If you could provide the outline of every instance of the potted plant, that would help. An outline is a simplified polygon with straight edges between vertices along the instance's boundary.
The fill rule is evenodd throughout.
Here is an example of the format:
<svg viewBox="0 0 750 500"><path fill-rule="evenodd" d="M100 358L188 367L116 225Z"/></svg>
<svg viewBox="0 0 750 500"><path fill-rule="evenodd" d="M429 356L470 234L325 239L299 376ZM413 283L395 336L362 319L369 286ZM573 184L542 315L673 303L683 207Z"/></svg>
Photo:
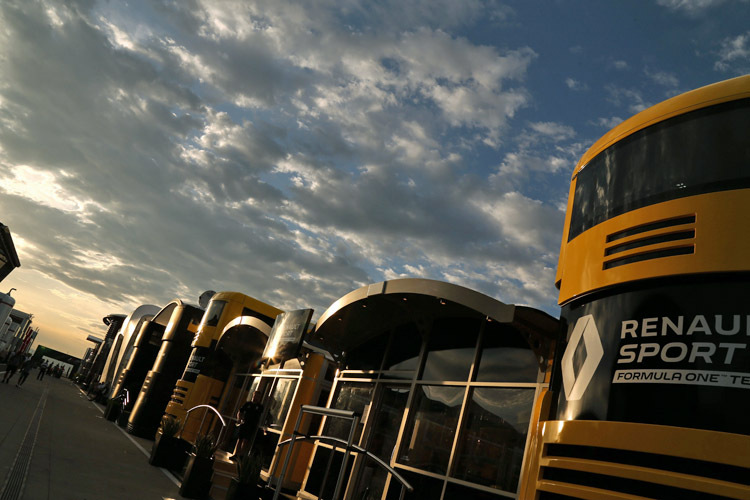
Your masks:
<svg viewBox="0 0 750 500"><path fill-rule="evenodd" d="M116 419L117 425L122 428L127 428L129 420L131 414L131 410L127 410L123 407L120 411Z"/></svg>
<svg viewBox="0 0 750 500"><path fill-rule="evenodd" d="M149 463L152 465L166 468L170 470L181 470L183 467L187 458L187 452L190 443L176 436L181 426L180 421L174 417L168 416L164 416L156 435L149 459Z"/></svg>
<svg viewBox="0 0 750 500"><path fill-rule="evenodd" d="M191 452L188 457L187 466L179 492L182 497L189 498L199 499L207 497L210 489L213 470L214 454L216 450L217 446L212 435L208 434L202 434L197 436L196 441Z"/></svg>
<svg viewBox="0 0 750 500"><path fill-rule="evenodd" d="M112 422L116 421L119 415L122 408L122 401L120 397L115 397L108 400L104 415L105 419Z"/></svg>
<svg viewBox="0 0 750 500"><path fill-rule="evenodd" d="M241 457L237 463L238 477L231 480L224 500L257 500L262 493L262 489L259 485L263 459L262 453L258 452L252 452L251 455Z"/></svg>

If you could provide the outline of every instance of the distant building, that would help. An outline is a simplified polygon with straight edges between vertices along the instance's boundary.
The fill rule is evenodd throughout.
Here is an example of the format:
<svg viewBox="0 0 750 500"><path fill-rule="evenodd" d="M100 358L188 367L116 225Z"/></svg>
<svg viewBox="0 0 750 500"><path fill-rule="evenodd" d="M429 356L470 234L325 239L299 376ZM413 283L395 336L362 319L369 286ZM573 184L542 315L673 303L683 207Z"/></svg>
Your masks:
<svg viewBox="0 0 750 500"><path fill-rule="evenodd" d="M81 359L75 357L45 346L39 345L36 349L32 357L32 361L36 364L40 364L45 361L52 365L60 365L64 370L63 376L68 376L79 368L81 363Z"/></svg>
<svg viewBox="0 0 750 500"><path fill-rule="evenodd" d="M32 321L32 315L16 309L12 309L8 317L10 323L6 322L0 329L0 352L12 352L17 350L21 347L25 340Z"/></svg>

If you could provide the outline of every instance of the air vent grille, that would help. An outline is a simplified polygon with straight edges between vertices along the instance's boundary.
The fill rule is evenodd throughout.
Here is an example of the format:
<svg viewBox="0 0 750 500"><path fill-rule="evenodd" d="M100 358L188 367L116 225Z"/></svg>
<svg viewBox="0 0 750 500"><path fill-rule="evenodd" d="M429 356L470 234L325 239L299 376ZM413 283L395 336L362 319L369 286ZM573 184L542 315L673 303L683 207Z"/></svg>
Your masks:
<svg viewBox="0 0 750 500"><path fill-rule="evenodd" d="M701 500L735 498L750 498L750 469L707 461L668 456L659 454L585 446L550 444L541 461L542 469L540 500L555 500L589 498L589 494L599 492L602 498L636 498ZM578 496L575 491L587 492Z"/></svg>
<svg viewBox="0 0 750 500"><path fill-rule="evenodd" d="M670 228L676 226L690 224L694 224L696 220L696 215L686 215L682 216L653 222L626 229L610 234L607 238L607 243L646 232L652 231L665 228Z"/></svg>
<svg viewBox="0 0 750 500"><path fill-rule="evenodd" d="M695 227L688 227L696 222L696 215L687 215L678 217L649 223L618 231L607 236L604 257L603 269L609 269L638 262L681 255L693 254L695 250L694 240L696 233ZM643 233L650 233L640 238L631 238ZM634 253L631 251L639 249L643 250ZM672 245L663 245L666 243L675 243Z"/></svg>

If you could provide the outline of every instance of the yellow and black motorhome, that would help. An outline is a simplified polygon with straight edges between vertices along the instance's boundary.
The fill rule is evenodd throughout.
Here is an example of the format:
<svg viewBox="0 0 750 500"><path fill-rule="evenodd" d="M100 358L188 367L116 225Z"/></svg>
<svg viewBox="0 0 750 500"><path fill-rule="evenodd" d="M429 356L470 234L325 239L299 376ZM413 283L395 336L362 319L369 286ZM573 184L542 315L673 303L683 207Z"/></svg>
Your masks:
<svg viewBox="0 0 750 500"><path fill-rule="evenodd" d="M208 405L218 408L226 384L232 374L234 364L230 353L221 341L235 345L237 339L221 336L228 324L233 320L240 317L257 318L270 327L281 310L238 292L219 292L213 296L202 319L192 344L192 353L182 376L176 383L171 399L164 413L185 422L183 437L192 441L200 424L199 420L187 422L185 418L188 410L199 405ZM257 347L259 360L266 342L262 342Z"/></svg>
<svg viewBox="0 0 750 500"><path fill-rule="evenodd" d="M591 147L576 166L572 179L556 282L560 292L562 326L550 390L538 401L537 412L541 415L522 483L521 498L543 499L750 498L750 307L747 299L750 287L750 75L693 90L656 105L619 124Z"/></svg>

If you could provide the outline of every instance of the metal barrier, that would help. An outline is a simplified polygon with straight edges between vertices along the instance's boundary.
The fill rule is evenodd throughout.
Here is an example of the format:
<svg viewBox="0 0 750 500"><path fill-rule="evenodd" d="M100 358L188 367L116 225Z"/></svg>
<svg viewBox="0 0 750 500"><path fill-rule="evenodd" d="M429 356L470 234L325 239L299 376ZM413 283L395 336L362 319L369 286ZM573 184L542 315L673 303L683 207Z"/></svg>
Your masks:
<svg viewBox="0 0 750 500"><path fill-rule="evenodd" d="M190 408L186 413L185 419L181 427L179 432L178 437L181 437L185 426L189 418L190 413L195 410L201 408L206 408L206 410L210 410L217 415L222 425L222 427L216 439L216 443L220 443L222 435L226 427L226 424L223 418L216 408L209 405L197 405L197 406ZM198 429L202 430L206 417L206 412L204 412L203 417L199 426Z"/></svg>
<svg viewBox="0 0 750 500"><path fill-rule="evenodd" d="M122 403L121 403L123 408L124 408L129 404L130 400L129 392L128 389L122 389L118 395L117 397L121 398Z"/></svg>
<svg viewBox="0 0 750 500"><path fill-rule="evenodd" d="M297 419L294 430L290 439L278 443L277 448L289 444L274 494L273 500L278 500L286 474L295 441L322 441L334 445L334 452L338 443L346 450L339 472L335 489L331 500L336 500L340 492L346 470L346 468L351 451L355 451L370 458L386 470L401 483L401 491L399 499L403 500L405 495L406 491L412 492L413 488L397 471L377 456L357 445L353 444L354 435L361 416L357 412L319 407L307 405L303 405ZM310 436L297 433L302 417L305 413L350 420L351 424L348 440L322 435ZM329 475L334 453L332 453L328 460L320 489L317 498L321 498Z"/></svg>

